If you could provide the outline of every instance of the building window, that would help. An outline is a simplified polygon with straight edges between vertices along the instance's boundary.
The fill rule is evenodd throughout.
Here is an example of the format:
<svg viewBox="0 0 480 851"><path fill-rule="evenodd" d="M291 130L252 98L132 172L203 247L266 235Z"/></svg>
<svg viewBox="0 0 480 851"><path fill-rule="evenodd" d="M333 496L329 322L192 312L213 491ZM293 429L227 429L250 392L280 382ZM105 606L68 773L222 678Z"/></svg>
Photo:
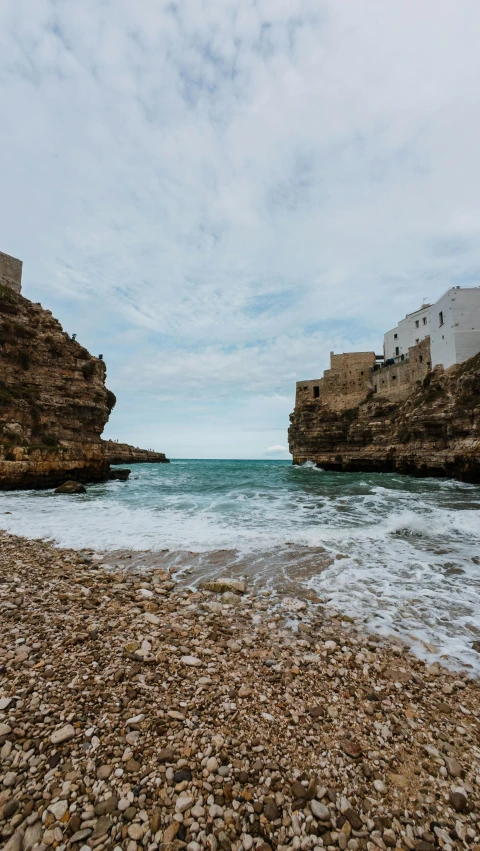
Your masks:
<svg viewBox="0 0 480 851"><path fill-rule="evenodd" d="M419 338L416 338L416 341L415 341L417 345L419 342Z"/></svg>
<svg viewBox="0 0 480 851"><path fill-rule="evenodd" d="M427 323L427 317L423 317L423 325L426 325Z"/></svg>
<svg viewBox="0 0 480 851"><path fill-rule="evenodd" d="M419 355L419 362L422 363L423 361L423 356L421 355Z"/></svg>
<svg viewBox="0 0 480 851"><path fill-rule="evenodd" d="M440 311L439 314L439 326L441 326L444 324L444 320L443 311Z"/></svg>
<svg viewBox="0 0 480 851"><path fill-rule="evenodd" d="M419 320L416 320L415 323L415 327L418 328L419 326Z"/></svg>
<svg viewBox="0 0 480 851"><path fill-rule="evenodd" d="M397 339L398 338L398 334L396 332L394 335L394 339Z"/></svg>
<svg viewBox="0 0 480 851"><path fill-rule="evenodd" d="M395 355L398 356L399 356L399 349L398 345L395 349Z"/></svg>
<svg viewBox="0 0 480 851"><path fill-rule="evenodd" d="M313 392L314 398L319 398L320 393L319 392L320 389L319 386L314 386L313 388Z"/></svg>

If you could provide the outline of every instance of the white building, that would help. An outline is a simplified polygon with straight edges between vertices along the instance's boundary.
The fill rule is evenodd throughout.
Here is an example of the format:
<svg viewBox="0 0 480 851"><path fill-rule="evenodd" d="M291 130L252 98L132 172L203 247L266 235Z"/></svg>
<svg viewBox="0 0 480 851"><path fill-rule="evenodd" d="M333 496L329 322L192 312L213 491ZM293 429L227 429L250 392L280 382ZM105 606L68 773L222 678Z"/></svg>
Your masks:
<svg viewBox="0 0 480 851"><path fill-rule="evenodd" d="M398 362L408 357L408 349L430 335L431 359L431 367L442 364L445 369L455 364L461 363L480 351L480 288L468 288L452 287L435 304L424 304L421 308L400 321L397 327L386 333L384 339L384 352L385 360L392 359Z"/></svg>

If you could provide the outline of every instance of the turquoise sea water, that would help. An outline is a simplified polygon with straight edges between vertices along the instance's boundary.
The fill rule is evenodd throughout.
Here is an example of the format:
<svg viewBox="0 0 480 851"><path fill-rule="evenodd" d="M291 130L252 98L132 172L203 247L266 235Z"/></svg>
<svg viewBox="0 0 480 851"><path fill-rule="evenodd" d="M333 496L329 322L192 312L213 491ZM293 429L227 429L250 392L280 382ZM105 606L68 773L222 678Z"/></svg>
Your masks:
<svg viewBox="0 0 480 851"><path fill-rule="evenodd" d="M480 639L480 487L446 480L412 479L396 475L326 473L309 465L294 467L287 461L211 461L179 460L167 465L134 465L129 481L92 485L85 496L55 496L51 491L2 493L0 497L0 527L17 534L53 539L62 545L108 551L106 561L115 565L119 550L150 551L143 560L147 569L160 565L174 568L181 580L193 585L201 578L223 574L246 575L257 590L270 591L274 603L283 597L309 596L358 618L380 633L402 636L420 653L431 659L440 654L480 672L480 654L472 650L472 641Z"/></svg>

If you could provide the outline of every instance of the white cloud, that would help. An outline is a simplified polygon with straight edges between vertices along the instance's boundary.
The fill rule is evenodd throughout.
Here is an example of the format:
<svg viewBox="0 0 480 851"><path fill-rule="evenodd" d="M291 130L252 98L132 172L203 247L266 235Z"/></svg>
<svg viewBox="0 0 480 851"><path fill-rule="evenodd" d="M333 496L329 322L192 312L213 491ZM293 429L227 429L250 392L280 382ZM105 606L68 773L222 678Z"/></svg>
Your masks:
<svg viewBox="0 0 480 851"><path fill-rule="evenodd" d="M152 446L162 422L161 447L176 455L211 453L226 439L225 454L262 454L266 441L285 440L296 379L318 375L327 364L329 350L381 347L381 333L426 297L434 299L451 283L480 282L480 190L477 163L480 135L478 104L480 6L472 0L409 0L396 4L373 0L354 5L347 0L260 0L252 6L237 0L126 3L122 0L61 5L51 0L7 0L0 6L0 47L2 198L0 214L1 249L24 258L25 294L48 305L85 344L104 354L119 402L110 429ZM199 402L205 409L192 420L191 407ZM247 435L247 413L258 433ZM142 409L142 423L128 412Z"/></svg>

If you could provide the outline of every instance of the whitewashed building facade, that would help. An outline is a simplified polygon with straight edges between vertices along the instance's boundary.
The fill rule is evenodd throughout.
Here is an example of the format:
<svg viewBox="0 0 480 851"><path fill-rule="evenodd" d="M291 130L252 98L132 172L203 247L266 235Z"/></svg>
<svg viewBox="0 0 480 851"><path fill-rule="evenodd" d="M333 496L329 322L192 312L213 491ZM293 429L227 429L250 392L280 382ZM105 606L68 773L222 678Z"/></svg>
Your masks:
<svg viewBox="0 0 480 851"><path fill-rule="evenodd" d="M442 365L446 369L451 366L463 362L480 351L480 287L470 288L452 287L434 304L425 304L418 310L408 315L393 329L384 335L384 354L385 360L403 361L408 355L408 349L423 340L426 336L430 336L431 366Z"/></svg>

